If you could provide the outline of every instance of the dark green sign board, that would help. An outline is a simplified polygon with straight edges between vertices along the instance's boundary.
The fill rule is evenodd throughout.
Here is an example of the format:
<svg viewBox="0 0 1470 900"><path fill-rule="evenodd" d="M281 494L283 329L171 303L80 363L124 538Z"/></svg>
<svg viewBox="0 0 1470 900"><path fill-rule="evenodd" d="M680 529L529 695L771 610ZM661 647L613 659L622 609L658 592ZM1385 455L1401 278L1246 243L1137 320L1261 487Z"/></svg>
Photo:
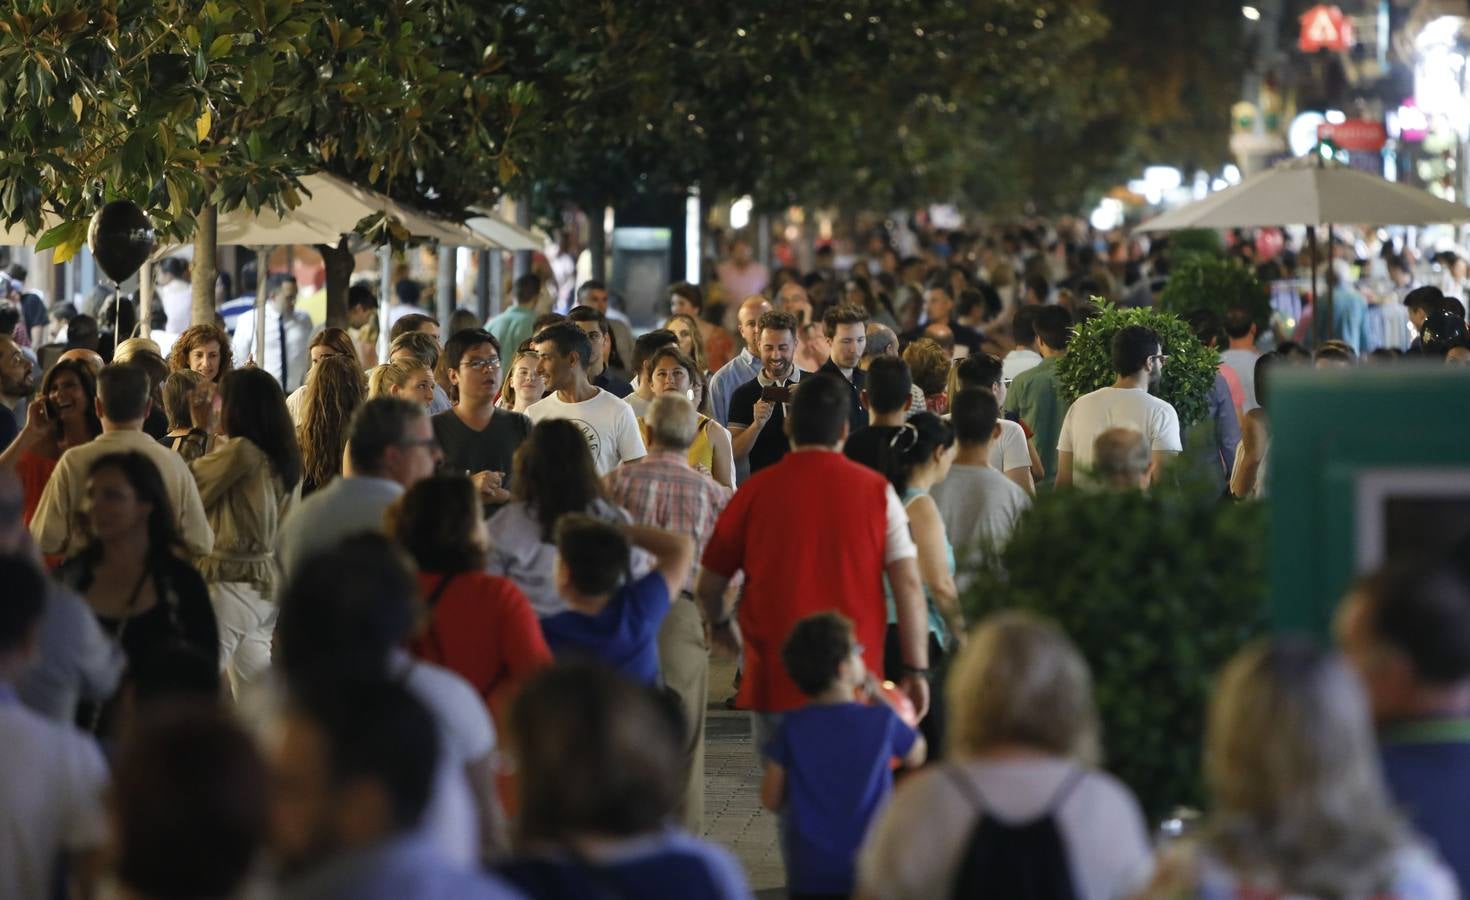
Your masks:
<svg viewBox="0 0 1470 900"><path fill-rule="evenodd" d="M1372 366L1343 371L1275 368L1267 396L1272 434L1268 458L1273 622L1278 629L1327 634L1335 607L1356 576L1408 551L1448 549L1470 534L1470 372L1426 364L1386 369Z"/></svg>

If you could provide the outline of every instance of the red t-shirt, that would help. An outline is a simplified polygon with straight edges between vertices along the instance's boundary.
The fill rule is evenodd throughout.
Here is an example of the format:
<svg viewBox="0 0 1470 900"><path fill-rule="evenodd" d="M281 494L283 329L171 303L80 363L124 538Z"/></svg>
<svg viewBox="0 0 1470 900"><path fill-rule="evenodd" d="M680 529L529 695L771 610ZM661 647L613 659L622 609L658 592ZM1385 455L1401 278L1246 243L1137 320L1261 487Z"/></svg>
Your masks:
<svg viewBox="0 0 1470 900"><path fill-rule="evenodd" d="M23 493L23 521L28 527L38 507L42 493L58 462L58 458L45 457L27 449L17 462L16 473L22 485Z"/></svg>
<svg viewBox="0 0 1470 900"><path fill-rule="evenodd" d="M781 712L801 706L806 699L787 674L780 658L781 647L800 618L833 609L853 620L856 640L864 646L864 662L871 671L882 672L886 611L883 582L886 535L886 481L881 475L833 451L799 451L754 474L736 493L720 517L701 561L706 568L727 578L743 569L746 583L739 609L739 624L744 637L744 668L737 706L764 712Z"/></svg>
<svg viewBox="0 0 1470 900"><path fill-rule="evenodd" d="M542 667L551 665L552 657L536 617L524 595L510 580L475 571L457 573L449 578L428 613L425 626L409 644L409 650L418 657L443 666L462 676L481 694L498 723L517 686ZM446 576L439 573L419 573L420 597L427 601Z"/></svg>

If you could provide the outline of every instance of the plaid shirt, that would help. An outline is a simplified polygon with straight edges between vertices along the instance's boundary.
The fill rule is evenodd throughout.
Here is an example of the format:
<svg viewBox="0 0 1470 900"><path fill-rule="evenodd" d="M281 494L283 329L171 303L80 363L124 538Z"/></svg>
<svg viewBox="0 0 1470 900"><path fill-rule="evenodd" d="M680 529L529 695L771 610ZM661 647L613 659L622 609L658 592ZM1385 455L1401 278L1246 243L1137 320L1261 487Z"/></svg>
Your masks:
<svg viewBox="0 0 1470 900"><path fill-rule="evenodd" d="M651 450L642 460L615 468L606 478L611 500L625 509L636 523L661 528L693 537L698 547L690 578L698 576L698 560L722 510L732 495L732 491L689 466L683 451Z"/></svg>

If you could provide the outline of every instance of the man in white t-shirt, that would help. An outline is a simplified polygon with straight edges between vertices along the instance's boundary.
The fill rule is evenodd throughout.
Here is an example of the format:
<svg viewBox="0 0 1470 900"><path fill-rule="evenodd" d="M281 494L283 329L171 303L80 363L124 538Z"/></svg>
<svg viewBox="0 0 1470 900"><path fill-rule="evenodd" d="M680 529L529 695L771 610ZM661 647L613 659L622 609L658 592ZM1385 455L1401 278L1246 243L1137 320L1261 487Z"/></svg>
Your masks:
<svg viewBox="0 0 1470 900"><path fill-rule="evenodd" d="M1111 428L1131 429L1141 434L1150 454L1149 481L1154 480L1170 455L1182 452L1178 415L1170 404L1150 394L1149 389L1159 381L1166 358L1158 334L1143 326L1133 325L1121 329L1114 337L1111 349L1113 369L1117 376L1114 384L1078 398L1066 413L1059 438L1057 487L1074 483L1074 469L1080 470L1087 479L1094 467L1094 443L1098 435Z"/></svg>
<svg viewBox="0 0 1470 900"><path fill-rule="evenodd" d="M628 404L614 395L591 384L586 376L586 365L591 356L590 343L585 332L574 323L564 322L548 326L532 337L533 347L539 357L540 370L550 393L527 409L526 414L535 423L550 419L566 419L576 425L586 437L599 477L621 464L641 459L646 453L634 412Z"/></svg>
<svg viewBox="0 0 1470 900"><path fill-rule="evenodd" d="M964 563L980 555L1000 551L1008 541L1016 520L1031 503L1030 495L993 466L993 443L1001 433L1000 405L989 391L971 388L962 390L951 399L951 419L959 447L949 475L930 490L959 563L957 585L962 592L967 589L966 576L974 568Z"/></svg>
<svg viewBox="0 0 1470 900"><path fill-rule="evenodd" d="M1035 496L1034 466L1039 460L1033 459L1032 450L1023 427L1017 422L1008 420L1001 416L997 424L997 434L988 444L988 466L1010 479L1029 496ZM992 395L999 406L1004 407L1007 389L1002 360L985 352L962 359L955 367L958 390L973 389L982 390Z"/></svg>
<svg viewBox="0 0 1470 900"><path fill-rule="evenodd" d="M72 859L66 869L74 882L89 878L91 866L80 864L76 858L100 850L107 836L102 794L107 782L107 767L93 739L68 724L46 719L22 705L14 689L17 677L30 666L38 651L40 622L49 588L38 565L17 554L0 555L0 583L5 586L4 612L0 616L0 735L4 735L3 765L0 770L0 898L38 898L68 895L91 896L90 885L74 884L64 892L55 884L64 860Z"/></svg>

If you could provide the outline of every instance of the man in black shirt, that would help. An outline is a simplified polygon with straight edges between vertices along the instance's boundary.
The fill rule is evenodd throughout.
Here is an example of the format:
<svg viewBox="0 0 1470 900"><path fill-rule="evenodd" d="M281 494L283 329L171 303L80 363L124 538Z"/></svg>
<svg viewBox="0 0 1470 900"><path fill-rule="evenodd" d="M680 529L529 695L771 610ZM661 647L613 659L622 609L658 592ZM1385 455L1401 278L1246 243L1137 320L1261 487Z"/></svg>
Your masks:
<svg viewBox="0 0 1470 900"><path fill-rule="evenodd" d="M913 401L911 389L912 381L908 366L901 358L884 356L873 360L867 372L867 385L863 393L869 416L869 425L851 432L844 446L844 454L849 458L885 475L888 470L886 462L893 437L905 425L908 410Z"/></svg>
<svg viewBox="0 0 1470 900"><path fill-rule="evenodd" d="M454 407L431 418L434 434L443 452L442 472L470 475L488 509L510 500L509 488L514 453L530 433L531 423L524 415L495 407L494 402L500 386L502 362L498 342L485 329L465 329L451 336L443 349L443 362L450 381L458 388L459 400Z"/></svg>
<svg viewBox="0 0 1470 900"><path fill-rule="evenodd" d="M625 398L633 392L632 385L617 374L615 370L622 367L607 318L591 306L579 306L572 309L566 317L588 335L592 358L588 361L587 370L589 381L595 386L607 391L620 398Z"/></svg>
<svg viewBox="0 0 1470 900"><path fill-rule="evenodd" d="M755 350L763 365L756 377L737 388L731 397L729 409L729 426L735 461L747 460L751 474L780 460L791 448L784 427L785 407L794 388L807 373L797 370L794 361L797 327L796 319L787 312L774 311L763 314L758 324L758 341Z"/></svg>
<svg viewBox="0 0 1470 900"><path fill-rule="evenodd" d="M849 385L850 401L849 428L851 434L864 426L869 422L860 397L867 376L859 366L866 348L866 334L869 316L866 310L857 305L830 306L824 315L823 327L830 346L829 359L818 371L832 374L842 378Z"/></svg>

